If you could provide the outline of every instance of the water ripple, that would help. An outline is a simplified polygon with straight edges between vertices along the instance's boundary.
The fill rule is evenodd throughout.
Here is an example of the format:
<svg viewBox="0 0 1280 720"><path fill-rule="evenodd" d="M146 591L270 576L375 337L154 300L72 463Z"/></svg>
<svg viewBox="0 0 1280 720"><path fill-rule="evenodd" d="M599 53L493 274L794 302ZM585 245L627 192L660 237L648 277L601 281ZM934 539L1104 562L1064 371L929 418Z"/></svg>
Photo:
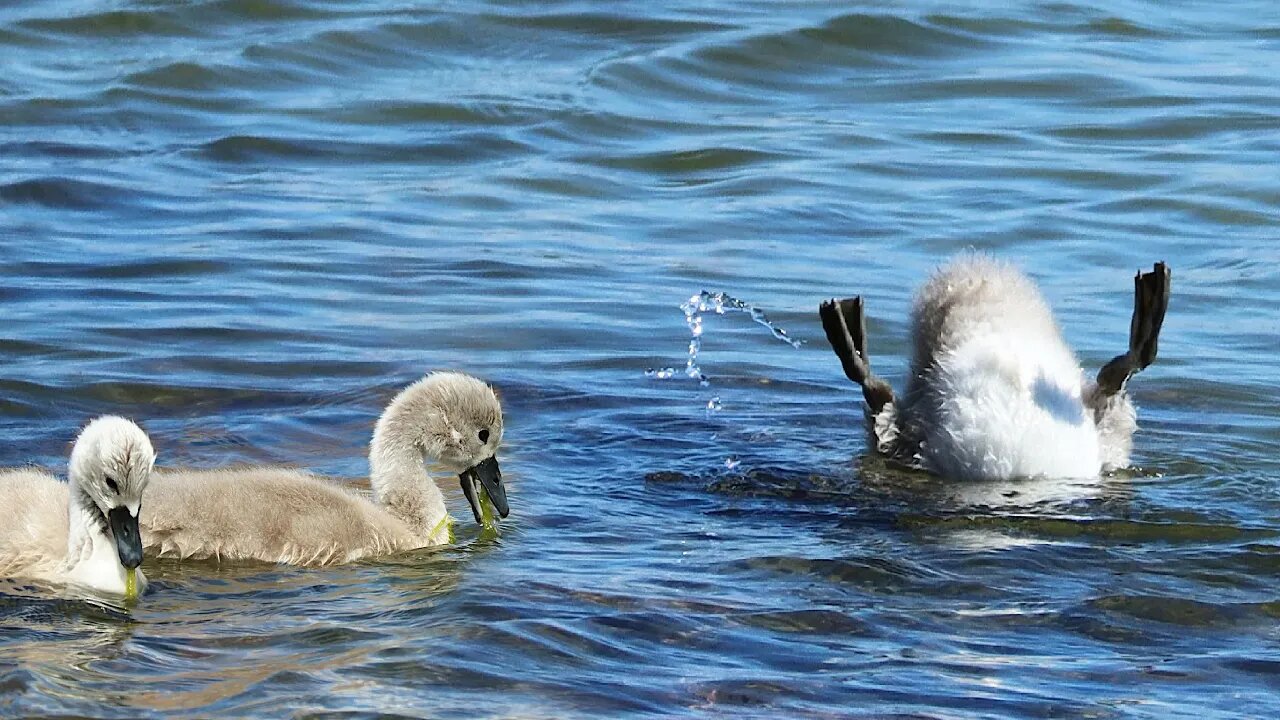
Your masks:
<svg viewBox="0 0 1280 720"><path fill-rule="evenodd" d="M0 84L1 217L0 464L66 468L68 445L89 416L114 411L142 420L161 452L161 466L292 463L367 493L367 446L379 409L404 385L432 369L463 368L495 383L508 413L502 460L514 508L497 539L459 522L457 546L331 569L147 562L153 589L134 607L78 600L26 581L0 581L0 701L8 715L121 717L298 716L570 717L1097 716L1275 716L1280 374L1276 360L1278 179L1276 23L1269 5L1059 2L970 7L931 2L894 6L738 1L634 5L197 0L7 4L0 8L0 43L9 61ZM685 360L692 328L675 308L701 286L748 299L795 338L822 338L815 305L831 295L864 295L876 369L899 387L906 380L911 290L942 258L966 247L994 251L1035 275L1088 370L1123 350L1133 270L1166 259L1176 282L1158 362L1129 385L1140 411L1134 468L1088 482L949 483L866 457L858 398L821 341L788 347L750 323L718 323L697 359L715 386L646 380L644 370ZM448 503L466 517L456 479L442 478Z"/></svg>

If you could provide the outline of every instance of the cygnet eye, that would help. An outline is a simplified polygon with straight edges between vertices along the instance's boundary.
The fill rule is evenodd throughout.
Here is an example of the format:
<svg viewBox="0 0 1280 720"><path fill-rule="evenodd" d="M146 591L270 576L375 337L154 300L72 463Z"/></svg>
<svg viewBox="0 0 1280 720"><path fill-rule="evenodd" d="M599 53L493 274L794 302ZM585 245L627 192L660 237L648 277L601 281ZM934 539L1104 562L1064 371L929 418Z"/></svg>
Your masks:
<svg viewBox="0 0 1280 720"><path fill-rule="evenodd" d="M112 492L118 494L119 492L119 488L117 483L114 479L109 476L105 477L105 483Z"/></svg>
<svg viewBox="0 0 1280 720"><path fill-rule="evenodd" d="M481 443L487 443L490 436L490 432L487 428L485 429L481 429L478 433L478 437Z"/></svg>

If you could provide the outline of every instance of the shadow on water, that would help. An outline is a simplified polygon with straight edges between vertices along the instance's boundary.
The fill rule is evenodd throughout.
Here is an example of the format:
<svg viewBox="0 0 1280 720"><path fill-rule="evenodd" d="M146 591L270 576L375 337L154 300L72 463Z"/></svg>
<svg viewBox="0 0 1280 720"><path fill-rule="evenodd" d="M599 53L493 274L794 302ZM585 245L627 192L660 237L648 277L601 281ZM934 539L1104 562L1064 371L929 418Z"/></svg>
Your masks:
<svg viewBox="0 0 1280 720"><path fill-rule="evenodd" d="M1013 480L956 482L899 466L873 455L857 458L850 476L780 467L754 467L742 472L720 470L705 474L662 471L646 474L646 484L705 492L728 499L757 499L774 506L772 511L802 516L807 508L818 508L823 519L834 509L838 513L837 526L846 529L868 526L906 532L926 538L961 537L969 549L1010 547L1014 545L1077 540L1090 542L1187 544L1206 543L1258 543L1276 539L1280 531L1262 527L1248 527L1189 512L1149 511L1132 503L1139 494L1132 481L1147 478L1141 471L1127 470L1092 479L1026 478ZM749 512L758 512L762 506L756 503ZM721 512L737 513L730 506Z"/></svg>
<svg viewBox="0 0 1280 720"><path fill-rule="evenodd" d="M1092 479L1034 478L997 481L956 482L921 471L905 468L877 456L860 456L851 464L852 474L834 475L821 471L806 471L785 467L753 467L742 472L724 471L702 475L673 472L654 472L645 477L647 482L703 485L709 492L740 497L771 497L800 502L838 506L857 513L873 509L894 509L941 517L985 513L1042 513L1048 515L1074 510L1087 513L1089 507L1115 508L1133 494L1124 474L1114 474Z"/></svg>

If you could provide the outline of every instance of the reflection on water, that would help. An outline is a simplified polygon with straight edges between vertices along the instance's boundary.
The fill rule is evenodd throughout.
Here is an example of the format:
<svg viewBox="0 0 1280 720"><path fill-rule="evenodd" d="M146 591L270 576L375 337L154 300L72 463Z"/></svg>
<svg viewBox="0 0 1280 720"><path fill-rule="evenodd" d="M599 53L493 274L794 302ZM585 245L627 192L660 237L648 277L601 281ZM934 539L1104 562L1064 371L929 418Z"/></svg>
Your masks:
<svg viewBox="0 0 1280 720"><path fill-rule="evenodd" d="M227 717L339 714L450 717L1172 717L1276 717L1280 397L1276 356L1280 175L1274 173L1278 21L1260 4L1019 3L977 8L923 1L891 6L738 2L623 5L206 0L155 3L8 3L1 6L0 163L0 467L33 463L63 473L68 443L88 416L114 411L142 421L167 466L283 462L359 484L374 418L399 388L431 369L461 368L494 382L508 411L502 461L513 513L494 538L463 522L454 547L332 569L149 562L150 592L123 610L15 581L0 585L0 706L6 716ZM1125 337L1132 269L1165 259L1178 275L1157 362L1131 384L1140 416L1132 469L1090 482L951 483L865 457L859 398L824 344L817 317L821 299L863 295L878 365L900 386L910 293L938 262L966 246L1006 256L1037 278L1086 369L1105 363ZM468 517L455 480L442 484L455 515Z"/></svg>

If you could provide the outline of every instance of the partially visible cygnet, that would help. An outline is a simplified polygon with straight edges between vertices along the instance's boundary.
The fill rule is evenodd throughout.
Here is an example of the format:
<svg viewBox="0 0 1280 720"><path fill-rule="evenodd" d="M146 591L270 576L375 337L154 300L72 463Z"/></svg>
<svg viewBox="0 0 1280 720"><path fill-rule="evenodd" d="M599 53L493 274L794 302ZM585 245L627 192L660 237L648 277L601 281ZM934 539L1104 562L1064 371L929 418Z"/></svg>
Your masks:
<svg viewBox="0 0 1280 720"><path fill-rule="evenodd" d="M71 452L66 484L43 470L20 468L0 470L0 495L6 509L0 528L0 576L35 579L83 587L102 593L125 595L133 573L134 591L141 593L147 580L138 568L143 556L138 523L139 512L152 472L156 456L148 436L134 423L121 417L103 416L90 422L77 438Z"/></svg>

